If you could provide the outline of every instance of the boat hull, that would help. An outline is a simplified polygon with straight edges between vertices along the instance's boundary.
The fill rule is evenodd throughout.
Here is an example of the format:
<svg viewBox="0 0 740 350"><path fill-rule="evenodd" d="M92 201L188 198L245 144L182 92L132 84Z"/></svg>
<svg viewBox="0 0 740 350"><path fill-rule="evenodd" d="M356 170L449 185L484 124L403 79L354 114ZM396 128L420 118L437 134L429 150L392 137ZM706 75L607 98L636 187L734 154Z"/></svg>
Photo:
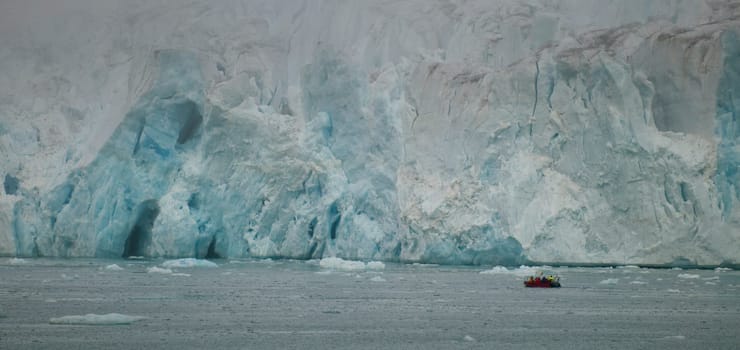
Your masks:
<svg viewBox="0 0 740 350"><path fill-rule="evenodd" d="M525 287L532 288L559 288L561 283L557 282L552 282L545 280L536 280L534 281L525 281L524 283Z"/></svg>

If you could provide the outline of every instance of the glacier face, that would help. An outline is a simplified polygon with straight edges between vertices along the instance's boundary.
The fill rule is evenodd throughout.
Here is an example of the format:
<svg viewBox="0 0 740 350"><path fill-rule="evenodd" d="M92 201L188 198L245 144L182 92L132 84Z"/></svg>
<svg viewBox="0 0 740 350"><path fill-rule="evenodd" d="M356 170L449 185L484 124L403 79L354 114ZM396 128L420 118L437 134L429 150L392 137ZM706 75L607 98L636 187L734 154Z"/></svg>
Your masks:
<svg viewBox="0 0 740 350"><path fill-rule="evenodd" d="M0 202L0 255L18 256L285 257L305 259L332 256L354 259L464 264L517 264L525 262L738 265L740 236L738 122L740 58L740 8L733 1L499 1L239 1L179 3L175 1L103 2L79 0L62 4L13 0L0 5L0 77L17 83L0 85L0 157L4 184Z"/></svg>

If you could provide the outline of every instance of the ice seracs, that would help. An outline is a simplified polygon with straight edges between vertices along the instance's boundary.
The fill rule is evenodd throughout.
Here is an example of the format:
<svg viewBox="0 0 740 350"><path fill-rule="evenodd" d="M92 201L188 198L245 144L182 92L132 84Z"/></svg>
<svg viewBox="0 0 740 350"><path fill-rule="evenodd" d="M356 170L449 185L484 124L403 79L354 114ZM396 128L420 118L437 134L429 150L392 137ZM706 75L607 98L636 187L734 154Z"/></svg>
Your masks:
<svg viewBox="0 0 740 350"><path fill-rule="evenodd" d="M519 266L532 262L737 266L740 256L740 211L738 189L737 115L740 48L738 10L731 1L484 1L441 4L420 0L397 2L316 2L252 0L219 2L114 4L86 0L45 11L8 2L0 3L0 77L19 84L0 84L0 256L243 258L343 259L347 260Z"/></svg>

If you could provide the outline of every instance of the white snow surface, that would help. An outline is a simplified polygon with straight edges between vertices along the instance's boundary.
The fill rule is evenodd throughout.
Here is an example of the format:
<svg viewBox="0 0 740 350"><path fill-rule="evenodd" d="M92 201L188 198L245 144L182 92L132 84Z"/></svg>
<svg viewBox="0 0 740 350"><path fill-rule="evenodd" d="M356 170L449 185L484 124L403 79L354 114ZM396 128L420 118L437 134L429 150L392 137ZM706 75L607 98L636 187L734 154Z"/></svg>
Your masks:
<svg viewBox="0 0 740 350"><path fill-rule="evenodd" d="M349 260L516 266L531 262L704 265L740 264L740 157L735 106L739 106L740 9L733 0L500 0L443 1L229 0L220 1L4 0L0 4L0 81L0 119L0 256L251 258L321 259L334 256Z"/></svg>
<svg viewBox="0 0 740 350"><path fill-rule="evenodd" d="M146 317L140 316L134 316L116 313L111 313L100 315L96 314L76 315L64 316L56 318L51 318L49 321L50 324L73 325L122 325L129 324L146 319Z"/></svg>

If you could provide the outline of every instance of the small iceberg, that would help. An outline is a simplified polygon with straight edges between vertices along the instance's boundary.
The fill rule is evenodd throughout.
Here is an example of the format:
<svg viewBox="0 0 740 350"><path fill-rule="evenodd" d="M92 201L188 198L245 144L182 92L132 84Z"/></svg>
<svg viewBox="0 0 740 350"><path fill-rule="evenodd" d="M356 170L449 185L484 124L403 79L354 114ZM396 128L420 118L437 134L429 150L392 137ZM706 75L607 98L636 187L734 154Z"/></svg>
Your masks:
<svg viewBox="0 0 740 350"><path fill-rule="evenodd" d="M320 259L319 266L323 268L342 271L353 271L376 270L381 270L385 268L385 264L377 261L373 261L366 263L359 261L352 261L334 257Z"/></svg>
<svg viewBox="0 0 740 350"><path fill-rule="evenodd" d="M27 263L28 262L24 259L20 258L12 258L8 260L8 263L11 265L23 265Z"/></svg>
<svg viewBox="0 0 740 350"><path fill-rule="evenodd" d="M503 266L495 266L488 270L484 270L479 272L480 274L489 275L507 274L514 275L520 277L524 277L537 274L540 271L544 269L550 267L533 267L522 265L519 268L509 269Z"/></svg>
<svg viewBox="0 0 740 350"><path fill-rule="evenodd" d="M154 274L171 274L174 272L170 269L164 268L160 268L155 266L147 269L147 273Z"/></svg>
<svg viewBox="0 0 740 350"><path fill-rule="evenodd" d="M371 261L367 263L366 266L368 270L381 270L385 269L385 265L383 262L377 261Z"/></svg>
<svg viewBox="0 0 740 350"><path fill-rule="evenodd" d="M168 268L192 268L197 267L214 268L219 266L217 264L207 260L190 258L183 258L185 259L166 260L162 265L163 267Z"/></svg>
<svg viewBox="0 0 740 350"><path fill-rule="evenodd" d="M50 324L75 325L124 325L145 319L147 317L137 316L133 316L115 313L108 313L110 314L99 315L95 314L77 315L73 315L56 318L51 318L49 321Z"/></svg>
<svg viewBox="0 0 740 350"><path fill-rule="evenodd" d="M120 265L114 264L109 264L111 265L107 265L104 269L110 271L123 271L124 269L119 266Z"/></svg>

